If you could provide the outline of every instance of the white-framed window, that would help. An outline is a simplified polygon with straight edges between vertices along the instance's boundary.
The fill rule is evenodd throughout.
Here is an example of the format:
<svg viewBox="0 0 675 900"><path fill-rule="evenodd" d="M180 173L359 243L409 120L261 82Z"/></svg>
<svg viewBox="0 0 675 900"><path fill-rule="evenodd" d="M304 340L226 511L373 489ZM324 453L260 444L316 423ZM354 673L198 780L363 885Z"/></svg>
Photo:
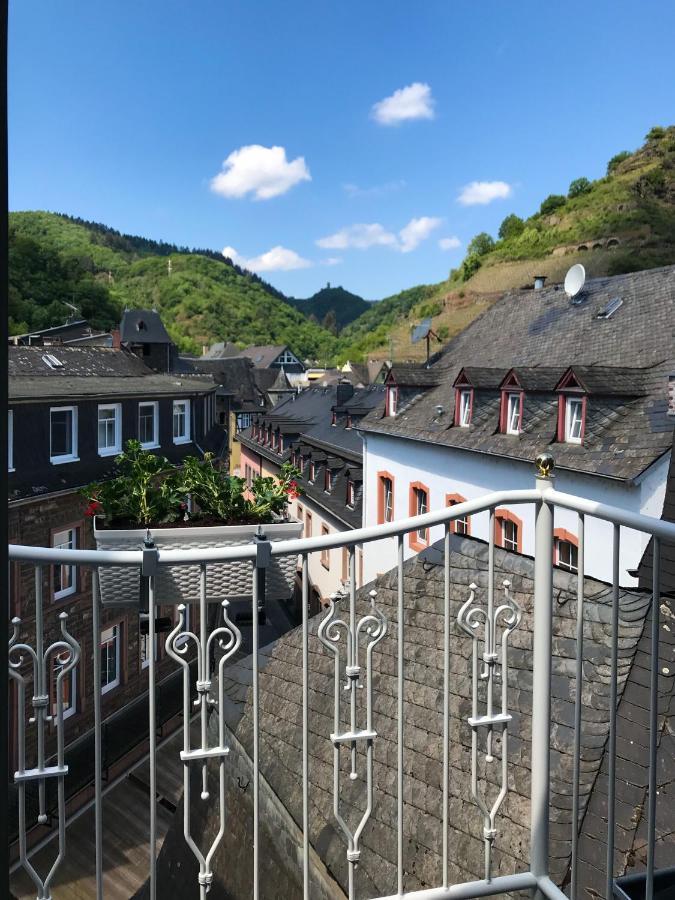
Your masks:
<svg viewBox="0 0 675 900"><path fill-rule="evenodd" d="M139 644L140 650L141 668L144 669L150 665L150 638L149 634L139 633ZM157 639L157 635L155 635L154 648L154 652L155 660L157 657L157 650L158 644Z"/></svg>
<svg viewBox="0 0 675 900"><path fill-rule="evenodd" d="M122 439L121 426L121 404L98 405L98 455L105 456L118 454L121 450Z"/></svg>
<svg viewBox="0 0 675 900"><path fill-rule="evenodd" d="M70 651L52 655L52 674L50 688L50 713L53 717L57 717L58 688L62 699L63 719L70 717L76 712L77 703L76 688L76 666L61 678L60 687L58 683L58 676L68 663L70 659Z"/></svg>
<svg viewBox="0 0 675 900"><path fill-rule="evenodd" d="M518 551L518 525L510 519L505 519L502 523L502 532L503 548L516 552Z"/></svg>
<svg viewBox="0 0 675 900"><path fill-rule="evenodd" d="M521 395L518 393L507 393L507 410L506 429L508 434L520 434L521 430Z"/></svg>
<svg viewBox="0 0 675 900"><path fill-rule="evenodd" d="M52 464L60 464L78 460L77 407L73 406L50 408L50 460Z"/></svg>
<svg viewBox="0 0 675 900"><path fill-rule="evenodd" d="M60 600L77 592L77 566L69 564L56 564L53 570L53 600ZM55 532L52 537L52 546L57 549L77 549L78 543L78 528L69 528L62 531Z"/></svg>
<svg viewBox="0 0 675 900"><path fill-rule="evenodd" d="M8 471L13 473L14 469L13 438L13 410L8 410L8 430L7 434L8 444Z"/></svg>
<svg viewBox="0 0 675 900"><path fill-rule="evenodd" d="M565 419L565 434L566 442L573 443L581 443L582 438L583 416L583 399L570 397L566 398Z"/></svg>
<svg viewBox="0 0 675 900"><path fill-rule="evenodd" d="M147 449L159 447L159 406L158 401L139 402L138 430L139 440L143 448Z"/></svg>
<svg viewBox="0 0 675 900"><path fill-rule="evenodd" d="M315 481L316 471L315 463L311 460L309 467L309 482L312 483Z"/></svg>
<svg viewBox="0 0 675 900"><path fill-rule="evenodd" d="M332 473L327 464L325 471L324 484L324 488L325 492L330 492L332 489L333 480L332 482Z"/></svg>
<svg viewBox="0 0 675 900"><path fill-rule="evenodd" d="M277 359L277 363L283 365L294 364L298 362L297 358L289 351L285 350Z"/></svg>
<svg viewBox="0 0 675 900"><path fill-rule="evenodd" d="M558 566L572 573L578 573L578 547L570 541L560 539L556 539L556 561Z"/></svg>
<svg viewBox="0 0 675 900"><path fill-rule="evenodd" d="M190 443L190 400L173 400L173 440L174 444Z"/></svg>
<svg viewBox="0 0 675 900"><path fill-rule="evenodd" d="M398 399L398 387L389 385L387 389L387 395L386 399L387 407L387 416L395 416L397 411Z"/></svg>
<svg viewBox="0 0 675 900"><path fill-rule="evenodd" d="M461 427L469 427L471 420L471 390L462 390L460 393L460 404L459 423Z"/></svg>
<svg viewBox="0 0 675 900"><path fill-rule="evenodd" d="M237 430L241 431L247 428L251 425L251 413L239 413L237 416ZM254 437L257 437L257 433L254 433Z"/></svg>
<svg viewBox="0 0 675 900"><path fill-rule="evenodd" d="M414 487L413 489L415 497L415 515L425 515L428 511L428 493L424 488ZM422 527L417 530L416 535L420 541L426 542L427 538L427 527Z"/></svg>
<svg viewBox="0 0 675 900"><path fill-rule="evenodd" d="M382 477L381 480L382 500L383 520L386 524L393 521L393 483L390 477Z"/></svg>
<svg viewBox="0 0 675 900"><path fill-rule="evenodd" d="M101 694L106 693L120 685L120 625L115 625L102 631L100 642L101 664Z"/></svg>
<svg viewBox="0 0 675 900"><path fill-rule="evenodd" d="M353 481L349 480L347 484L346 501L347 506L354 507L355 503L355 487Z"/></svg>

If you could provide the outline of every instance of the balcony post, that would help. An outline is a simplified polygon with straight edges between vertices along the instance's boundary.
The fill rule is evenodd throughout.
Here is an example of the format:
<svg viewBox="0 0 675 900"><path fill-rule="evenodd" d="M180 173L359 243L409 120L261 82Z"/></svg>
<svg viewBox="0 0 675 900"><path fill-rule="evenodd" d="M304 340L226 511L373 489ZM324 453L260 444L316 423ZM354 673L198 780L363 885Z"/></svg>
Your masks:
<svg viewBox="0 0 675 900"><path fill-rule="evenodd" d="M545 500L546 491L554 486L551 472L555 463L549 454L540 454L537 458L538 473L535 486L542 496L536 507L534 587L533 682L533 698L531 760L531 825L530 870L538 879L548 876L549 856L550 762L550 721L551 701L550 696L552 640L552 571L553 549L553 506ZM544 893L536 887L531 894L535 900L544 900Z"/></svg>

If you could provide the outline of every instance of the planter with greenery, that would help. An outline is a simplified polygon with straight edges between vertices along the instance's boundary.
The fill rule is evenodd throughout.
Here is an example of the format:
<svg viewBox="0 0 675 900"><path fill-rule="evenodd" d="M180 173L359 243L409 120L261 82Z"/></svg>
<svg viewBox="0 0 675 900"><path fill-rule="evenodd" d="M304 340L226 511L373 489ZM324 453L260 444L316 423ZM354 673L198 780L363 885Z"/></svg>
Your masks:
<svg viewBox="0 0 675 900"><path fill-rule="evenodd" d="M188 457L177 467L165 458L143 449L138 441L130 440L115 461L115 477L83 489L82 494L89 503L84 514L93 518L95 539L99 549L112 550L141 549L148 538L159 551L173 549L203 549L250 543L260 530L271 541L298 538L302 533L302 523L288 518L288 502L298 495L297 471L289 465L283 465L278 478L256 476L249 487L243 478L231 476L217 466L211 453L202 458ZM249 561L208 564L206 578L208 599L215 600L250 597L252 592L252 565ZM198 601L200 586L200 565L161 567L155 581L157 604L172 604ZM99 572L102 602L107 603L135 603L139 598L140 572L134 568L103 566ZM267 572L266 596L287 598L291 591L297 565L296 556L274 558Z"/></svg>

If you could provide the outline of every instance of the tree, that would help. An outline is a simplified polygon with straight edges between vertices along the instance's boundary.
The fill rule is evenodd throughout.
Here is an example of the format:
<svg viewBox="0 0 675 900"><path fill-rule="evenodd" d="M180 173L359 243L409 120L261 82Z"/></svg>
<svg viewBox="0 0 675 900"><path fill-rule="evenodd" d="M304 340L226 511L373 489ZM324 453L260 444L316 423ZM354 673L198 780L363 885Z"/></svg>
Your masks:
<svg viewBox="0 0 675 900"><path fill-rule="evenodd" d="M666 134L666 129L660 126L653 126L650 130L646 136L646 141L654 141L662 139Z"/></svg>
<svg viewBox="0 0 675 900"><path fill-rule="evenodd" d="M465 258L460 268L463 281L467 281L481 267L482 263L480 256L475 253L470 253Z"/></svg>
<svg viewBox="0 0 675 900"><path fill-rule="evenodd" d="M611 158L608 163L607 168L607 175L611 175L615 170L623 161L631 156L631 153L628 151L621 151Z"/></svg>
<svg viewBox="0 0 675 900"><path fill-rule="evenodd" d="M470 242L467 248L467 258L470 256L475 255L479 257L488 253L494 248L495 244L494 240L487 232L483 232L476 235Z"/></svg>
<svg viewBox="0 0 675 900"><path fill-rule="evenodd" d="M516 237L521 234L525 227L524 222L520 217L514 214L510 214L501 223L498 233L499 239L506 240Z"/></svg>
<svg viewBox="0 0 675 900"><path fill-rule="evenodd" d="M334 335L337 334L337 325L335 312L331 309L332 310L328 310L323 319L322 323L322 327Z"/></svg>
<svg viewBox="0 0 675 900"><path fill-rule="evenodd" d="M591 182L585 177L575 179L571 182L568 191L568 198L574 198L580 196L591 191L592 187Z"/></svg>
<svg viewBox="0 0 675 900"><path fill-rule="evenodd" d="M540 215L549 215L565 204L567 198L563 195L559 195L551 194L543 201L540 207Z"/></svg>

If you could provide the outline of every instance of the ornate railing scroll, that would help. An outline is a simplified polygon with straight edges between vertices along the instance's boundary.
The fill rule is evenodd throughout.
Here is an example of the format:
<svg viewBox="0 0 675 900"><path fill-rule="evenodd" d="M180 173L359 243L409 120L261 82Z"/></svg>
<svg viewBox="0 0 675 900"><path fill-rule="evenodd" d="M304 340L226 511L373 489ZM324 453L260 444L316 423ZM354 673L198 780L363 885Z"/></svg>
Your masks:
<svg viewBox="0 0 675 900"><path fill-rule="evenodd" d="M350 587L350 616L349 623L337 617L335 600L331 599L329 612L318 627L318 636L322 644L334 654L334 732L329 736L334 747L334 772L333 795L334 816L348 841L347 856L349 867L349 899L353 900L354 870L360 856L359 840L371 813L373 804L373 741L378 736L373 728L372 677L372 654L375 647L386 635L388 627L386 617L375 605L376 591L369 592L371 611L357 620L355 612L355 593L352 579ZM339 787L340 765L340 745L350 746L351 766L349 776L351 780L356 780L357 745L361 742L366 744L366 781L367 789L366 808L356 828L352 831L340 813L340 794ZM365 667L366 719L365 728L358 728L357 721L356 689L362 688L363 671L360 662L360 639L365 636L366 663ZM349 693L350 709L350 730L345 732L340 731L341 689ZM340 641L342 631L346 642L346 659L343 667Z"/></svg>
<svg viewBox="0 0 675 900"><path fill-rule="evenodd" d="M472 795L483 815L483 836L485 848L485 879L489 882L492 877L492 848L497 834L495 820L507 792L508 744L508 724L512 717L508 711L508 638L521 621L522 611L509 592L510 581L503 581L504 601L496 607L489 601L486 609L475 604L476 583L470 584L470 596L460 609L457 619L460 626L472 639L472 715L467 719L472 731L472 768L471 785ZM485 729L485 760L488 765L494 762L493 743L495 729L499 729L501 740L501 785L497 796L491 806L484 790L479 788L478 767L478 729ZM497 680L501 681L501 708L499 712L494 711L494 687ZM479 684L485 682L485 713L479 715Z"/></svg>
<svg viewBox="0 0 675 900"><path fill-rule="evenodd" d="M64 777L69 773L64 761L64 740L63 733L64 713L62 687L64 678L68 678L80 659L80 645L68 631L66 625L68 615L64 611L59 614L61 638L44 649L43 588L42 567L38 565L35 570L36 599L35 606L35 648L19 640L22 619L13 617L8 653L9 676L17 686L17 754L18 768L14 776L18 791L19 845L21 864L35 885L37 900L50 900L52 881L65 854L66 838L66 822ZM46 781L54 777L57 781L58 852L44 879L29 861L27 854L26 790L27 782L38 781L38 824L46 825L48 821L46 801ZM27 679L22 670L26 657L31 661L33 691L32 700L33 714L27 723L36 729L37 762L34 768L26 769L26 735L25 708ZM57 752L56 765L45 766L46 752L46 728L51 722L56 729L57 739ZM53 662L56 657L59 663L54 685L55 693L55 715L50 712L50 689Z"/></svg>
<svg viewBox="0 0 675 900"><path fill-rule="evenodd" d="M180 755L184 765L184 838L199 863L200 900L204 900L213 879L211 862L225 831L225 758L230 751L225 742L223 670L226 662L235 654L241 643L241 632L228 617L228 600L222 600L223 624L207 634L205 587L205 564L202 564L200 614L200 635L184 629L185 619L185 604L178 605L179 621L166 638L166 652L183 667L183 750ZM191 834L190 815L191 810L190 763L198 762L202 769L202 785L201 798L204 802L209 798L207 764L211 758L219 761L219 830L205 855L196 844ZM200 733L200 746L192 749L190 735L191 710L190 689L190 669L187 654L190 641L194 643L197 654L197 696L193 704L199 711ZM208 730L208 717L210 708L218 710L218 745L209 747ZM217 644L221 654L218 666L217 697L213 694L211 658Z"/></svg>

